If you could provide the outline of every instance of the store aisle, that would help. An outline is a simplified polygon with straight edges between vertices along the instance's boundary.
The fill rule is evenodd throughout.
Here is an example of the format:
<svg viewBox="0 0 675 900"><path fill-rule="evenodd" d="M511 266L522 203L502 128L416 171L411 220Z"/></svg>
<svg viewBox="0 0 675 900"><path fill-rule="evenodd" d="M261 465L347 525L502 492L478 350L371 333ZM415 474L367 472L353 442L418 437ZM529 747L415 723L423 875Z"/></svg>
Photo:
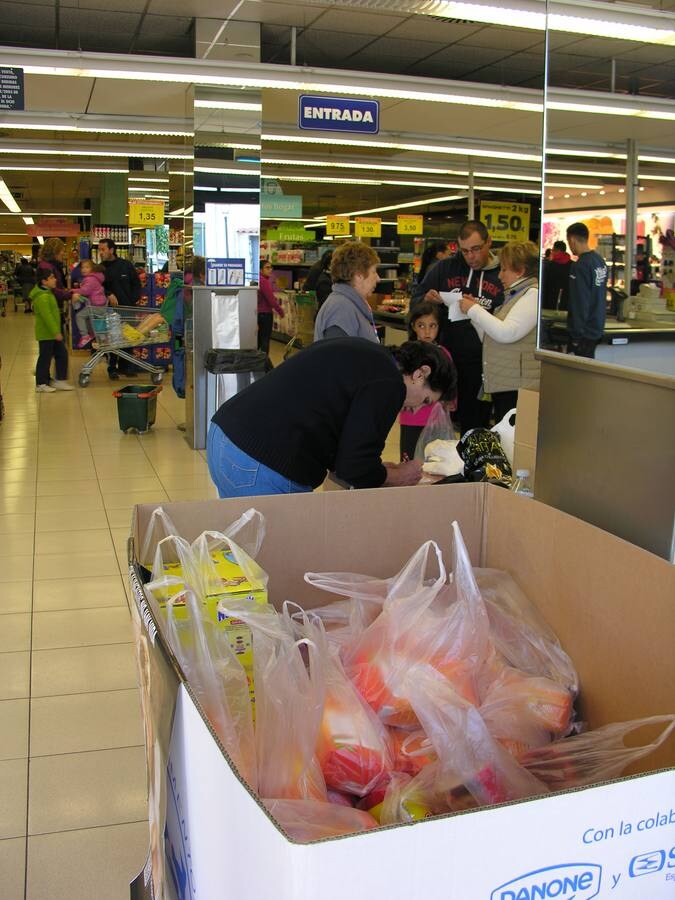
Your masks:
<svg viewBox="0 0 675 900"><path fill-rule="evenodd" d="M36 353L32 317L9 312L0 322L1 381L7 416L0 426L0 828L0 866L3 900L127 900L129 880L141 869L147 848L146 791L143 739L130 621L126 599L126 542L134 503L215 498L203 453L190 450L176 424L184 420L184 407L167 384L159 398L157 424L146 436L123 435L119 430L113 388L102 365L87 389L36 395L33 374ZM395 461L398 453L398 428L393 428L384 457ZM84 353L71 360L71 379L75 383ZM283 347L273 343L272 356L279 363Z"/></svg>
<svg viewBox="0 0 675 900"><path fill-rule="evenodd" d="M142 868L147 847L145 761L130 620L126 602L126 541L134 503L215 497L203 455L190 450L176 424L184 418L183 406L168 384L159 398L157 424L151 433L137 437L119 432L112 389L103 367L97 369L88 389L36 395L32 373L35 360L32 317L9 312L0 322L1 381L7 416L0 426L0 805L0 866L3 900L127 900L129 880ZM80 363L76 359L71 367L74 381Z"/></svg>

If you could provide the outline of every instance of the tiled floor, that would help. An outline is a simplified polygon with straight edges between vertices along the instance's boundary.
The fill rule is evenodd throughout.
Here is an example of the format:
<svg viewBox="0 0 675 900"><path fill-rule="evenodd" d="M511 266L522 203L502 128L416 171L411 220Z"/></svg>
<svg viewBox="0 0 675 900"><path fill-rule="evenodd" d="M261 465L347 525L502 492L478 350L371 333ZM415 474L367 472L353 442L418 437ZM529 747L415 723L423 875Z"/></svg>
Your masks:
<svg viewBox="0 0 675 900"><path fill-rule="evenodd" d="M190 450L177 426L186 416L168 381L159 399L156 426L146 436L123 435L118 428L115 400L103 366L96 370L88 389L36 395L32 373L36 356L32 317L10 312L0 322L1 383L7 414L0 427L0 863L1 900L128 900L130 881L143 866L147 847L145 763L130 621L126 601L126 544L133 505L147 502L215 497L203 453ZM398 429L395 425L387 443L385 459L398 459ZM75 382L84 354L71 360L71 379ZM272 357L280 357L281 346L272 344Z"/></svg>
<svg viewBox="0 0 675 900"><path fill-rule="evenodd" d="M140 502L215 497L203 455L189 450L176 423L184 421L184 405L167 385L160 396L156 427L146 436L123 435L118 429L115 400L104 368L97 369L88 389L36 395L32 373L35 360L32 317L10 312L0 322L1 381L7 416L0 426L0 863L2 900L128 900L130 882L144 864L147 845L145 762L131 630L125 592L125 546L133 504ZM82 356L71 361L71 376L76 376Z"/></svg>

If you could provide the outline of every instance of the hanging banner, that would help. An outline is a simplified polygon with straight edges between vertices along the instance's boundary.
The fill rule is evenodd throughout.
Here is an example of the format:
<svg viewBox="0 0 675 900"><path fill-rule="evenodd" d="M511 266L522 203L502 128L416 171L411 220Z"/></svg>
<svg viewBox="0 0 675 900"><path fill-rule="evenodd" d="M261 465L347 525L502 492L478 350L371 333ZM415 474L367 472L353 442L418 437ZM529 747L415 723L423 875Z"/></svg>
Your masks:
<svg viewBox="0 0 675 900"><path fill-rule="evenodd" d="M348 216L327 216L326 223L326 235L341 236L348 236L350 232L350 220Z"/></svg>
<svg viewBox="0 0 675 900"><path fill-rule="evenodd" d="M0 67L0 109L7 110L24 110L24 72L22 68L10 67Z"/></svg>
<svg viewBox="0 0 675 900"><path fill-rule="evenodd" d="M291 223L287 223L281 222L276 230L277 235L275 239L282 242L289 242L298 243L313 242L316 237L316 232L304 228L301 224Z"/></svg>
<svg viewBox="0 0 675 900"><path fill-rule="evenodd" d="M80 233L80 228L78 222L62 217L55 216L39 218L33 225L26 226L26 231L29 236L41 236L45 237L54 236L62 237L75 236Z"/></svg>
<svg viewBox="0 0 675 900"><path fill-rule="evenodd" d="M355 217L355 235L358 239L360 237L371 238L379 238L381 235L381 218L369 217Z"/></svg>
<svg viewBox="0 0 675 900"><path fill-rule="evenodd" d="M531 208L530 204L482 200L480 204L480 219L485 225L492 239L505 242L510 241L529 241L530 212Z"/></svg>
<svg viewBox="0 0 675 900"><path fill-rule="evenodd" d="M421 235L423 232L423 215L397 215L397 234L404 235Z"/></svg>
<svg viewBox="0 0 675 900"><path fill-rule="evenodd" d="M271 194L265 193L261 195L261 208L260 215L262 219L302 218L302 195L293 195Z"/></svg>
<svg viewBox="0 0 675 900"><path fill-rule="evenodd" d="M298 124L301 129L314 130L352 132L375 134L379 133L379 101L341 97L337 98L308 95L301 95L299 99L299 109Z"/></svg>
<svg viewBox="0 0 675 900"><path fill-rule="evenodd" d="M129 206L128 223L130 227L138 226L153 227L164 224L164 201L143 200L129 199Z"/></svg>

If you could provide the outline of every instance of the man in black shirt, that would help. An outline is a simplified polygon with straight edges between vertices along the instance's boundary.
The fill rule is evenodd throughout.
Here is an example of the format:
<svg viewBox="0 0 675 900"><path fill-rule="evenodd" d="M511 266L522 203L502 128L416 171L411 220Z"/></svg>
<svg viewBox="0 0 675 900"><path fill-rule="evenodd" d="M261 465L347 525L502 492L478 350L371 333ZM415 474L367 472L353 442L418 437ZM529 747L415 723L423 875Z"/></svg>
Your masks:
<svg viewBox="0 0 675 900"><path fill-rule="evenodd" d="M453 364L437 346L423 342L409 342L391 349L360 338L338 338L313 344L223 404L214 416L208 434L207 457L210 473L221 497L245 496L311 491L322 483L328 471L357 488L416 484L422 474L419 461L382 464L381 455L389 432L402 408L413 410L453 396L456 377Z"/></svg>
<svg viewBox="0 0 675 900"><path fill-rule="evenodd" d="M118 257L116 253L116 243L112 240L107 238L101 240L98 245L99 259L104 268L104 289L111 306L132 306L136 305L141 295L141 285L138 273L134 265L129 260ZM121 360L111 352L108 356L108 373L111 380L119 380L119 373L127 375L135 374L136 368L131 364Z"/></svg>
<svg viewBox="0 0 675 900"><path fill-rule="evenodd" d="M491 239L485 225L477 220L469 220L462 225L458 234L459 252L434 264L427 271L422 281L414 287L411 300L411 312L422 299L443 305L441 293L454 295L456 308L462 295L466 295L489 311L494 312L504 301L503 287L499 279L500 259L491 251ZM482 388L482 343L470 320L463 316L458 320L450 321L450 312L441 307L442 326L439 335L439 341L451 354L457 370L458 382L457 416L463 433L476 427L486 427L489 423L491 404L478 399Z"/></svg>
<svg viewBox="0 0 675 900"><path fill-rule="evenodd" d="M608 270L604 259L589 247L589 231L585 223L575 223L567 229L567 238L571 251L578 257L576 262L572 264L570 275L570 288L567 327L569 335L568 352L587 358L594 358L596 347L602 337L605 325Z"/></svg>

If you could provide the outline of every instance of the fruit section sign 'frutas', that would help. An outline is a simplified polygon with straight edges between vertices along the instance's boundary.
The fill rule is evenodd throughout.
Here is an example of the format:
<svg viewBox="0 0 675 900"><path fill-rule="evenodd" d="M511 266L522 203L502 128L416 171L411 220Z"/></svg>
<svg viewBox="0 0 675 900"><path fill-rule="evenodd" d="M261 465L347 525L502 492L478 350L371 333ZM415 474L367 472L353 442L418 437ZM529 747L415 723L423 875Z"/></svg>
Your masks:
<svg viewBox="0 0 675 900"><path fill-rule="evenodd" d="M298 124L301 129L328 131L342 131L375 134L379 132L379 101L347 98L334 98L305 95L299 97L299 113Z"/></svg>

